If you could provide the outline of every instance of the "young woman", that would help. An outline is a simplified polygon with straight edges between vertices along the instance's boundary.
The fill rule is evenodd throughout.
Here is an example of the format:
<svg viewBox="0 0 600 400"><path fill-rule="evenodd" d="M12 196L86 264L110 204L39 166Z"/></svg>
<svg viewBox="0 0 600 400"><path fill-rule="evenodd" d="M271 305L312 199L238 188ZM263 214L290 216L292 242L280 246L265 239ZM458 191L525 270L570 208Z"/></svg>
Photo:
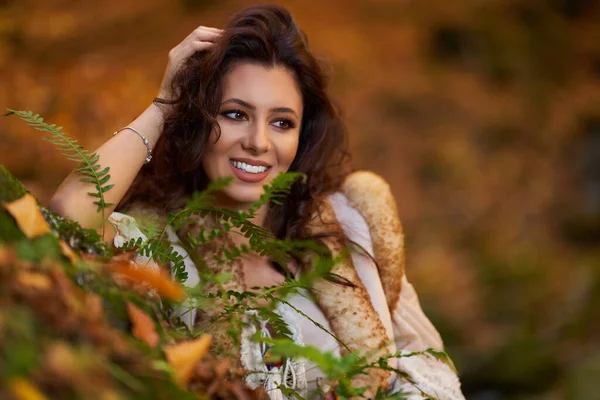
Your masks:
<svg viewBox="0 0 600 400"><path fill-rule="evenodd" d="M264 186L281 172L294 171L306 174L306 183L296 182L282 204L267 204L258 211L254 221L281 239L304 239L317 236L335 253L339 253L347 240L359 244L367 254L353 254L332 270L348 284L319 281L313 289L314 298L296 295L289 302L333 333L352 350L362 351L376 358L387 353L443 349L441 338L421 309L415 291L404 275L403 235L389 188L378 176L368 173L348 173L345 126L326 92L326 78L320 65L309 50L306 36L298 28L288 11L278 6L259 6L246 9L234 15L223 30L200 26L169 53L169 61L157 98L141 115L98 149L101 165L110 167L113 189L106 193L106 201L119 205L108 208L113 229L108 230L104 239L116 246L133 237L142 236L132 216L144 208L160 217L183 207L187 197L220 178L233 177L233 183L217 195L216 202L219 207L245 210L262 195ZM451 367L436 358L425 354L395 359L391 363L407 373L410 379L377 369L355 381L355 385L372 387L366 394L373 396L378 387L404 392L411 398L463 399L459 381ZM288 360L279 366L264 363L264 349L249 339L257 329L271 335L267 321L245 327L235 354L250 372L247 381L252 387L265 386L272 398L286 398L278 386L283 385L309 395L322 374L317 368L300 360ZM88 227L99 228L103 223L88 192L91 188L73 172L60 186L49 205L57 212ZM229 267L234 278L226 285L236 290L280 284L285 278L284 269L257 254L248 254ZM281 306L278 311L290 326L294 340L340 354L346 350L331 336L291 308ZM168 231L174 244L212 222L200 219L178 232ZM187 285L196 285L199 277L191 257L186 257ZM287 267L294 274L301 274L304 266L291 261ZM239 244L245 239L240 235L231 235L224 239ZM203 316L195 314L187 323L201 325ZM197 254L208 259L210 248ZM188 255L181 246L174 247L183 255ZM218 343L219 333L212 332Z"/></svg>

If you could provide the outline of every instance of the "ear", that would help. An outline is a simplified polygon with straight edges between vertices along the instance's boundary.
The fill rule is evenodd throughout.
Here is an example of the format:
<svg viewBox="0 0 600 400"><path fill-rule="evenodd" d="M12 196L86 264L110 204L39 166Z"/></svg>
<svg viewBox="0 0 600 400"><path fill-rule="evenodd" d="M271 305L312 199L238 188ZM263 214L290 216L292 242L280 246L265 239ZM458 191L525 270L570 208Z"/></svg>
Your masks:
<svg viewBox="0 0 600 400"><path fill-rule="evenodd" d="M391 310L395 307L400 295L402 278L404 274L405 261L404 254L404 238L402 226L398 216L396 204L389 185L383 178L369 171L358 171L349 175L345 180L342 186L342 191L348 199L350 205L362 215L368 225L373 245L374 256L378 264L380 275L388 306Z"/></svg>

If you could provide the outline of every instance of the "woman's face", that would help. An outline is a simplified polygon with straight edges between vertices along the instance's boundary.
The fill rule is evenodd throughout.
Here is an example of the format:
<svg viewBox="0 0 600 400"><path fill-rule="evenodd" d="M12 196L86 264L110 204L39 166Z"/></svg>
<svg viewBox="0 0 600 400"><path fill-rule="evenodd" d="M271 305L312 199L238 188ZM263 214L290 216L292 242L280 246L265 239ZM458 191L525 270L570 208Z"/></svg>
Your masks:
<svg viewBox="0 0 600 400"><path fill-rule="evenodd" d="M223 96L217 119L221 132L220 138L213 131L208 146L203 156L202 165L210 181L223 177L233 177L233 183L224 190L227 202L241 205L258 200L263 191L263 185L268 184L280 173L288 170L297 152L303 108L302 96L291 72L281 66L269 67L248 63L240 63L224 76Z"/></svg>

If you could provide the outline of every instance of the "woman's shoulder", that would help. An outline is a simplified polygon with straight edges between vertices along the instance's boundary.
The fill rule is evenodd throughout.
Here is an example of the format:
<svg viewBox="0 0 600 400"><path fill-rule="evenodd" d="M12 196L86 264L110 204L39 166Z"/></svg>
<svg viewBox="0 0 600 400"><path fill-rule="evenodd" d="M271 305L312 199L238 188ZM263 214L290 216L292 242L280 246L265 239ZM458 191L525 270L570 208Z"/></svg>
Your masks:
<svg viewBox="0 0 600 400"><path fill-rule="evenodd" d="M404 271L404 239L402 225L399 218L395 201L390 186L381 176L369 171L358 171L351 174L345 179L339 191L329 196L328 200L335 212L337 218L342 226L346 227L350 233L349 238L364 247L377 261L379 273L386 296L386 300L390 308L396 305L399 297ZM366 241L364 237L370 237L370 242Z"/></svg>
<svg viewBox="0 0 600 400"><path fill-rule="evenodd" d="M378 198L384 201L394 201L390 185L383 177L371 171L361 170L350 173L344 180L341 187L341 191L347 196L351 197L357 200L362 197L365 200L372 200L372 198Z"/></svg>

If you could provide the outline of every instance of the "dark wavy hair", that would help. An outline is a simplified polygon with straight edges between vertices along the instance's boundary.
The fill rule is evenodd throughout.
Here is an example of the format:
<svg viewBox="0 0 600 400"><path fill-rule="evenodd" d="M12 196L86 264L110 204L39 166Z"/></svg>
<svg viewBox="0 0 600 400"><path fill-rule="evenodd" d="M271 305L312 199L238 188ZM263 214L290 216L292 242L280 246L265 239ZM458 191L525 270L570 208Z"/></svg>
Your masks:
<svg viewBox="0 0 600 400"><path fill-rule="evenodd" d="M220 129L216 119L222 99L224 75L240 62L248 62L266 66L282 66L292 72L301 91L304 108L297 154L289 170L307 174L307 183L296 182L281 205L270 204L265 224L279 239L301 238L303 226L317 209L318 202L326 195L338 189L349 170L349 157L347 151L347 133L339 112L326 93L328 79L325 70L309 50L307 37L297 26L289 11L278 5L251 6L233 15L225 27L223 35L209 50L196 53L190 57L174 77L172 91L178 95L172 102L158 98L153 101L158 105L169 105L162 133L155 147L153 160L143 167L118 207L124 210L140 201L165 213L183 208L186 199L195 191L201 191L208 185L208 179L201 165L201 160L208 143L211 131Z"/></svg>

